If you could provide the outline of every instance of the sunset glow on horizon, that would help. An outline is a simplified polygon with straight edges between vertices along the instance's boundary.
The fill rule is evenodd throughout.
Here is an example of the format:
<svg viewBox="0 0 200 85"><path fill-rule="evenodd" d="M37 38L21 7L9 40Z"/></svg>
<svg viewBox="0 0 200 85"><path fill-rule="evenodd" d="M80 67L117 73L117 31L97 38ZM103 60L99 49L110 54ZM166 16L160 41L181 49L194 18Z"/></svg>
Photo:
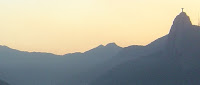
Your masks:
<svg viewBox="0 0 200 85"><path fill-rule="evenodd" d="M190 18L193 24L196 25L198 24L198 18L200 11L199 0L167 0L165 1L157 0L96 0L0 0L0 45L5 45L18 50L33 52L33 51L40 52L47 52L57 54L62 54L78 52L84 52L101 44L105 45L109 43L114 42L118 45L124 47L132 45L146 45L158 38L162 37L168 33L175 17L181 12L181 8L185 8L184 10Z"/></svg>

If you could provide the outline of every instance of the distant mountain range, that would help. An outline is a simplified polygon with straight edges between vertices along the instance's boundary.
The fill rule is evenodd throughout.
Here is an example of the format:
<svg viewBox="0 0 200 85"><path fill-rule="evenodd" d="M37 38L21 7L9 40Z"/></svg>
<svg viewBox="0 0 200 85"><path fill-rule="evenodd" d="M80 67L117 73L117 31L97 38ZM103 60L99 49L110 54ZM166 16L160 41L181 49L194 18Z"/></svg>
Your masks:
<svg viewBox="0 0 200 85"><path fill-rule="evenodd" d="M1 76L0 74L0 79L3 79L7 81L12 85L67 85L72 85L73 82L76 82L74 76L80 74L78 73L84 72L94 67L98 64L103 63L103 62L112 58L115 55L123 48L118 46L114 43L110 43L105 46L101 45L86 52L82 53L77 53L62 55L62 56L49 53L29 52L19 51L15 49L12 49L6 46L0 46L0 70Z"/></svg>
<svg viewBox="0 0 200 85"><path fill-rule="evenodd" d="M91 83L90 85L199 85L200 83L199 78L200 80L200 51L199 53L200 47L200 27L198 26L192 25L190 19L185 12L181 12L175 19L171 28L170 33L166 36L164 38L164 43L162 42L164 44L159 43L155 43L159 46L155 46L157 47L149 50L157 50L157 52L155 51L151 54L145 55L138 55L141 57L134 58L117 66L116 66L102 75ZM134 57L135 54L132 53L134 49L128 49L130 50L125 50L125 52L119 56L123 57L128 55ZM150 51L144 51L144 54ZM161 44L160 47L158 44Z"/></svg>
<svg viewBox="0 0 200 85"><path fill-rule="evenodd" d="M0 81L0 85L9 85L1 80L5 80L7 82L11 85L200 85L200 61L200 51L200 27L198 26L192 25L190 19L185 12L181 12L175 19L171 28L169 34L162 37L145 46L134 45L123 48L118 46L114 43L110 43L106 45L100 45L90 50L83 53L72 53L64 55L56 55L49 53L31 52L27 52L21 51L4 46L0 46Z"/></svg>
<svg viewBox="0 0 200 85"><path fill-rule="evenodd" d="M85 83L87 83L87 84L92 81L94 80L108 71L117 66L124 63L129 61L133 59L137 59L139 57L149 55L159 51L164 50L165 42L167 40L167 36L164 36L154 41L146 46L142 46L134 45L127 47L123 48L118 54L114 56L110 59L101 64L96 65L94 68L90 69L89 69L86 71L80 74L76 77L76 81L78 79L82 82L84 82L81 85ZM76 83L77 84L72 84L75 85L80 85Z"/></svg>

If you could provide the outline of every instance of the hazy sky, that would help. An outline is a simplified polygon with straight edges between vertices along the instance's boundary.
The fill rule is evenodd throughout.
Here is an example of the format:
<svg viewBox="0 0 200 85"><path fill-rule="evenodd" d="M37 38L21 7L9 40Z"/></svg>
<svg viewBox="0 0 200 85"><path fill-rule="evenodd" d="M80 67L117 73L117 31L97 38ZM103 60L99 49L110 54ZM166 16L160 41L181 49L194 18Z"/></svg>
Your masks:
<svg viewBox="0 0 200 85"><path fill-rule="evenodd" d="M174 18L181 12L181 8L184 7L186 12L190 17L194 25L198 23L198 14L200 11L200 0L134 0L0 0L0 44L8 46L17 49L25 51L48 52L57 54L61 54L77 52L83 52L99 45L102 44L104 45L111 42L115 42L116 44L123 47L131 45L145 45L162 36L166 35L170 29Z"/></svg>

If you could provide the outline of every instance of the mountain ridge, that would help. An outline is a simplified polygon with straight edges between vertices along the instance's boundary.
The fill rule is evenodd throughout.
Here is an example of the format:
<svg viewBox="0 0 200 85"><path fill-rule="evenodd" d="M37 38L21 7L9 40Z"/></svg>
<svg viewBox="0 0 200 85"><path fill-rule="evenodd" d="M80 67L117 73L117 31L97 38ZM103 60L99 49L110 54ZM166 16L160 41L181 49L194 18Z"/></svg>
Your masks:
<svg viewBox="0 0 200 85"><path fill-rule="evenodd" d="M0 46L0 68L0 73L6 77L1 78L7 81L12 85L35 85L35 81L40 82L41 85L50 85L52 80L56 85L71 85L71 83L76 82L78 81L73 81L72 78L79 73L93 67L97 64L102 63L106 60L110 59L113 56L120 51L121 47L111 44L107 46L98 47L94 48L87 52L83 53L76 53L64 55L60 56L61 55L56 55L49 53L27 52L21 51L14 49L12 49L6 46ZM20 78L17 77L21 76L20 77ZM59 79L61 80L56 80Z"/></svg>
<svg viewBox="0 0 200 85"><path fill-rule="evenodd" d="M139 57L136 59L132 59L115 67L109 71L92 82L91 81L90 85L199 85L200 83L199 79L200 73L199 75L200 69L200 62L199 64L200 58L200 53L198 52L200 49L200 27L192 25L190 20L186 13L185 12L181 12L174 20L173 24L170 31L165 40L164 49L161 50L155 53L148 55Z"/></svg>
<svg viewBox="0 0 200 85"><path fill-rule="evenodd" d="M50 54L58 56L62 56L70 54L83 53L84 53L93 49L100 47L106 47L111 45L119 47L121 46L116 45L116 43L112 42L110 43L109 43L104 46L105 45L100 45L96 47L90 49L84 52L80 52L68 53L61 55L56 54L47 52L40 52L32 51L34 52L24 51L20 50L9 47L5 45L0 45L0 51L12 51L10 50L17 52L21 52L34 53L39 53ZM121 47L121 48L122 48L123 47Z"/></svg>
<svg viewBox="0 0 200 85"><path fill-rule="evenodd" d="M71 53L63 55L55 55L50 53L34 52L27 52L21 51L4 46L0 46L0 73L4 73L5 79L3 79L14 85L35 85L38 81L42 85L47 85L51 84L60 85L74 85L87 84L91 82L91 85L181 85L185 84L192 85L199 85L200 59L200 44L200 27L192 25L189 17L185 12L181 12L174 20L170 30L169 34L157 39L149 44L145 46L134 45L123 48L119 46L114 43L109 43L106 45L100 45L82 53L81 52ZM101 76L98 78L96 77ZM17 77L20 76L20 78Z"/></svg>

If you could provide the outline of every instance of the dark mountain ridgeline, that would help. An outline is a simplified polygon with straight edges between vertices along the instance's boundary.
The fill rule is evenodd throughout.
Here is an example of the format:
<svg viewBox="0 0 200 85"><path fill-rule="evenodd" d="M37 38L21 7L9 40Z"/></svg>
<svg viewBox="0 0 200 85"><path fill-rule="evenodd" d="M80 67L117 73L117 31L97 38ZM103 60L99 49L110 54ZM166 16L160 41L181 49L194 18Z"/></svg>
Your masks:
<svg viewBox="0 0 200 85"><path fill-rule="evenodd" d="M200 47L199 42L200 44L200 27L192 25L190 19L186 14L187 13L183 12L179 14L175 19L171 28L169 35L168 43L167 48L170 53L167 54L173 54L169 56L176 56L183 55L180 53L184 53L184 55L199 55L199 52L198 51Z"/></svg>
<svg viewBox="0 0 200 85"><path fill-rule="evenodd" d="M118 46L114 43L111 43L104 46L100 45L97 47L83 53L72 53L64 55L55 55L50 53L30 52L19 51L5 46L0 46L0 74L1 72L0 78L7 81L10 85L88 85L90 82L90 85L200 85L200 73L199 75L200 69L200 51L200 27L198 26L192 25L190 19L185 12L181 12L175 19L168 35L162 37L145 46L134 45L127 47L123 48ZM8 84L0 80L0 85Z"/></svg>
<svg viewBox="0 0 200 85"><path fill-rule="evenodd" d="M106 72L110 70L114 67L130 60L133 59L139 58L139 57L155 53L156 52L160 51L164 49L165 43L167 39L167 36L164 36L160 38L145 46L134 45L127 47L124 48L119 51L117 55L112 57L111 59L105 60L105 62L95 65L95 67L90 69L88 69L84 72L80 73L77 75L76 76L74 80L76 81L76 83L72 85L74 85L87 84L95 79L99 76L100 76ZM78 79L79 81L79 82L77 81ZM153 49L155 50L152 50Z"/></svg>
<svg viewBox="0 0 200 85"><path fill-rule="evenodd" d="M113 43L112 43L105 46L99 46L84 53L79 53L67 54L62 56L49 53L30 52L26 52L20 51L4 46L0 46L0 68L0 74L4 76L1 78L7 81L12 85L72 85L73 82L76 82L74 76L93 67L97 64L102 63L106 60L108 60L122 49L122 48Z"/></svg>
<svg viewBox="0 0 200 85"><path fill-rule="evenodd" d="M5 46L0 46L1 59L0 66L2 66L0 72L3 72L6 77L9 77L5 79L7 79L11 81L12 82L17 82L16 84L20 84L24 85L28 83L30 83L34 84L38 82L45 82L40 84L48 84L51 82L53 82L58 85L64 84L68 84L75 85L84 83L92 80L98 76L109 70L113 67L117 65L127 61L132 58L131 56L135 56L136 57L142 54L142 55L146 55L152 52L146 52L142 50L146 49L155 48L155 47L160 44L154 44L157 43L163 43L165 39L165 37L164 37L157 40L146 46L131 46L124 48L122 48L118 46L114 43L107 44L106 46L101 45L97 47L83 53L74 53L68 54L61 56L48 53L30 52L19 51ZM130 51L130 56L126 55L122 57L114 55L119 54L127 53L126 50ZM15 78L20 75L23 75L26 74L28 75L23 76L20 80L14 79ZM21 80L23 80L23 84L18 82ZM45 77L50 77L52 76L55 78L47 78ZM61 80L59 80L55 81L57 77ZM15 73L13 73L13 70L15 70ZM56 74L57 75L52 75L52 74Z"/></svg>
<svg viewBox="0 0 200 85"><path fill-rule="evenodd" d="M200 52L199 54L200 46L200 27L198 26L192 25L190 20L188 16L187 16L185 12L181 12L175 19L171 28L170 32L166 37L165 41L161 50L158 45L157 49L161 51L154 52L153 54L148 55L144 55L135 59L131 59L128 61L124 63L117 66L100 77L92 82L90 85L199 85L200 83L199 78L200 80L200 73L199 75L200 69ZM121 57L126 56L125 52L124 55L120 55ZM129 53L129 50L127 50L127 53ZM153 50L155 49L150 49Z"/></svg>

